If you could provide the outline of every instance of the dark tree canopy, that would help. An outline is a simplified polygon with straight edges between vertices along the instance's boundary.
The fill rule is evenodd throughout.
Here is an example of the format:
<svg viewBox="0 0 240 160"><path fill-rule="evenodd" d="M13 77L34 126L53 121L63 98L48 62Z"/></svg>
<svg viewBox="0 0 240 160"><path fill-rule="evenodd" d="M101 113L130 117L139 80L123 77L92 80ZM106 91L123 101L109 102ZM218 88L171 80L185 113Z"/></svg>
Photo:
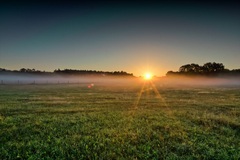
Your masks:
<svg viewBox="0 0 240 160"><path fill-rule="evenodd" d="M63 70L57 69L52 72L47 72L34 69L24 68L19 69L21 70L9 70L2 68L0 68L0 73L12 73L23 74L46 75L72 75L76 76L80 75L89 76L87 75L102 76L128 76L130 77L134 75L132 73L128 73L124 71L116 71L112 72L108 71L104 71L88 70L83 70L65 69Z"/></svg>
<svg viewBox="0 0 240 160"><path fill-rule="evenodd" d="M179 68L179 72L201 72L202 71L202 67L197 64L191 63L193 64L188 64L184 65Z"/></svg>
<svg viewBox="0 0 240 160"><path fill-rule="evenodd" d="M239 76L240 71L239 71L240 69L232 69L234 70L225 69L225 66L221 63L212 62L208 62L201 66L199 65L194 63L188 64L183 65L180 67L178 72L170 71L168 71L166 75L169 76L177 75L194 76L217 76L221 75L226 76Z"/></svg>
<svg viewBox="0 0 240 160"><path fill-rule="evenodd" d="M212 62L214 63L209 62L207 64L206 62L203 66L203 71L206 72L219 72L224 71L224 67L225 68L223 64L222 63L218 63Z"/></svg>

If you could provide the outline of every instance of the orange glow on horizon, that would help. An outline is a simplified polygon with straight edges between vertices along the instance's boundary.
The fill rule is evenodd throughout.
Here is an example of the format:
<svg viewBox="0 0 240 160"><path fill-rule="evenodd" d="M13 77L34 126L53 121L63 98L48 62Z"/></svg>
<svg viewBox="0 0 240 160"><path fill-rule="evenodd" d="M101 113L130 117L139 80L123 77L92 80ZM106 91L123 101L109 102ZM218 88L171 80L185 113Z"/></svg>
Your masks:
<svg viewBox="0 0 240 160"><path fill-rule="evenodd" d="M144 75L144 79L147 80L151 80L152 78L152 74L151 73L147 73Z"/></svg>

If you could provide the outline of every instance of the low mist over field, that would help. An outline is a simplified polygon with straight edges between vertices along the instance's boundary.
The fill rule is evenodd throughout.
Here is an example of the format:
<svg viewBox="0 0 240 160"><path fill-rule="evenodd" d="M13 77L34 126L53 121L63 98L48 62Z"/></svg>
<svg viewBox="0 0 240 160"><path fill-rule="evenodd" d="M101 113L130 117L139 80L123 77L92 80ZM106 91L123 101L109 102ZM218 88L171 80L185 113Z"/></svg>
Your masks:
<svg viewBox="0 0 240 160"><path fill-rule="evenodd" d="M236 85L239 86L240 84L240 77L224 77L216 78L198 77L199 78L195 77L194 78L192 77L172 77L170 78L165 78L159 79L159 81L157 82L162 83L168 85L177 85L196 86L200 85L204 86L213 86L230 85L228 86L234 85L232 86Z"/></svg>
<svg viewBox="0 0 240 160"><path fill-rule="evenodd" d="M0 75L0 84L67 84L65 83L73 84L90 83L88 84L94 83L98 84L121 85L119 84L126 85L130 85L133 83L141 83L148 82L148 80L146 80L142 77L126 77L92 76L78 76L50 75L52 76L47 75L43 76L33 75L16 75L12 74L10 75ZM153 77L151 81L157 84L164 86L196 86L200 85L204 86L214 86L229 85L227 86L236 85L240 86L240 77L211 77L213 78L207 77L193 77L178 76L174 77Z"/></svg>
<svg viewBox="0 0 240 160"><path fill-rule="evenodd" d="M21 69L20 71L0 70L0 80L2 84L30 84L28 83L35 84L41 84L52 83L52 84L65 83L111 83L115 81L121 82L122 83L126 83L128 80L137 78L133 76L133 75L123 71L107 72L100 71L82 70L56 70L53 72L46 72L31 70Z"/></svg>
<svg viewBox="0 0 240 160"><path fill-rule="evenodd" d="M2 0L0 4L0 160L23 159L57 159L76 160L97 159L146 160L150 159L169 160L240 160L240 18L240 1L232 0L170 0L157 1L147 0L101 0L97 1L87 0Z"/></svg>
<svg viewBox="0 0 240 160"><path fill-rule="evenodd" d="M209 62L201 66L193 63L181 66L178 71L168 71L165 76L159 77L155 76L150 73L139 77L134 76L132 73L128 73L124 71L117 71L111 72L107 71L85 70L78 70L66 69L62 70L58 69L53 72L49 72L41 71L33 69L27 69L23 68L18 71L14 70L15 71L0 68L0 84L51 84L74 83L93 83L116 84L114 85L123 84L129 84L134 83L151 81L157 84L166 85L170 85L174 86L179 85L204 85L208 86L227 85L240 85L240 69L235 69L231 70L225 69L222 63Z"/></svg>

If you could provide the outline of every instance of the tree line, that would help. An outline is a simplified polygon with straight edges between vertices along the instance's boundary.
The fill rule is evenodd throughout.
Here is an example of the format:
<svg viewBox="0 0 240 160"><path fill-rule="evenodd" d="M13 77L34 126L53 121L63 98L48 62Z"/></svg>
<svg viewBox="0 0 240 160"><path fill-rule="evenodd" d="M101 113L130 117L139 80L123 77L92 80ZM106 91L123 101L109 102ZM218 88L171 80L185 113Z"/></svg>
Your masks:
<svg viewBox="0 0 240 160"><path fill-rule="evenodd" d="M132 73L128 73L124 71L114 71L112 72L108 71L104 71L88 70L80 70L66 69L62 70L58 69L53 71L55 72L53 73L60 74L76 75L99 75L106 76L110 75L119 76L133 76L133 74Z"/></svg>
<svg viewBox="0 0 240 160"><path fill-rule="evenodd" d="M225 66L221 63L212 62L208 62L201 66L201 65L193 63L189 64L182 65L179 69L180 70L173 72L175 71L168 71L166 75L169 76L177 76L181 75L186 76L240 76L240 69L236 69L230 70L225 68Z"/></svg>
<svg viewBox="0 0 240 160"><path fill-rule="evenodd" d="M105 71L87 70L81 70L71 69L67 69L59 70L61 69L56 69L52 72L41 71L39 70L26 68L22 68L19 70L9 70L2 68L0 68L0 73L9 73L24 74L41 75L72 75L76 76L78 75L82 75L89 76L87 75L100 76L133 76L133 74L132 73L128 73L124 71L115 71L111 72L109 71Z"/></svg>

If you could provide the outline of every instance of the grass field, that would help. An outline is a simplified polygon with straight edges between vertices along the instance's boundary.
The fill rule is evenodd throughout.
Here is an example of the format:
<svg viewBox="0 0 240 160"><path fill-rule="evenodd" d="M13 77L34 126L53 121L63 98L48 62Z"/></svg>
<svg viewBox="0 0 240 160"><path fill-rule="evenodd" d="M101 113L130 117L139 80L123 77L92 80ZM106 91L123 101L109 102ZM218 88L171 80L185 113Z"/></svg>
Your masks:
<svg viewBox="0 0 240 160"><path fill-rule="evenodd" d="M240 159L240 87L175 87L163 86L160 84L151 85L149 81L146 84L138 83L131 85L117 85L96 84L89 89L86 84L26 85L0 85L0 159Z"/></svg>

